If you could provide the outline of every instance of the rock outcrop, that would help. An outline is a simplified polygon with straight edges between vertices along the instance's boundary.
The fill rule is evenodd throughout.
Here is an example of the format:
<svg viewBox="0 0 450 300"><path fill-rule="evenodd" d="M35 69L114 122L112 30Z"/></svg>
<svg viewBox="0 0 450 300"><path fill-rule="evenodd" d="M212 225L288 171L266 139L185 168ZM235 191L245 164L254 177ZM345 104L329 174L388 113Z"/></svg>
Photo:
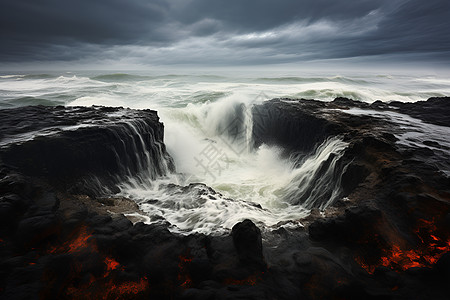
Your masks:
<svg viewBox="0 0 450 300"><path fill-rule="evenodd" d="M163 142L164 128L155 111L148 110L140 111L116 108L95 107L91 108L75 107L70 108L37 106L12 109L0 111L2 122L0 129L1 139L0 158L4 164L15 168L22 174L42 179L57 189L77 194L101 195L119 191L115 185L128 176L146 176L150 178L156 178L174 170L173 161L167 153Z"/></svg>
<svg viewBox="0 0 450 300"><path fill-rule="evenodd" d="M5 299L150 299L447 299L450 292L450 185L447 160L450 151L444 143L435 141L418 122L448 128L449 99L443 98L410 104L377 102L370 104L339 98L329 103L307 100L274 99L254 108L254 132L255 146L265 143L283 147L287 155L297 154L300 159L328 139L338 136L347 145L343 154L334 160L341 188L339 198L325 208L315 207L311 215L303 220L304 228L281 226L260 230L250 219L236 224L228 235L210 236L201 234L183 235L171 233L166 225L134 224L118 212L122 209L137 209L131 202L113 196L117 184L128 176L153 178L174 170L163 143L163 127L154 111L139 111L116 108L95 108L31 107L0 111L0 283L0 298ZM412 127L405 123L399 113L419 119ZM331 159L318 169L328 169Z"/></svg>

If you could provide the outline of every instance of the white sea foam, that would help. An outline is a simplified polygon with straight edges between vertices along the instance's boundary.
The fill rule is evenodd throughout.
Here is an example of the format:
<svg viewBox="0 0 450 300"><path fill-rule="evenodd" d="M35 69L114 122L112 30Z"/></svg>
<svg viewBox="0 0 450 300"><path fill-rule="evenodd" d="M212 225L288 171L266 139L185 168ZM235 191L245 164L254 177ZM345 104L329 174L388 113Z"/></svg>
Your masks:
<svg viewBox="0 0 450 300"><path fill-rule="evenodd" d="M172 109L163 113L167 121L165 142L181 175L174 175L159 180L145 183L131 180L122 186L123 195L136 200L147 214L159 217L150 222L168 221L173 225L172 230L182 232L222 233L227 231L237 222L249 217L262 226L273 226L280 222L300 219L307 216L311 207L324 208L334 200L338 192L339 182L334 185L330 184L336 164L331 163L323 179L318 178L317 173L321 165L333 154L338 158L347 145L337 138L328 140L299 166L297 161L282 156L280 148L263 145L254 151L250 151L247 144L249 137L246 133L249 125L251 116L246 109L247 104L224 100L218 102L190 105L183 109ZM329 191L332 196L319 204L305 203L291 203L287 200L292 192L305 183L319 183L318 190ZM236 141L224 134L223 129L236 122L235 107L244 107L242 117L237 119L242 122L243 140ZM221 194L205 189L204 193L196 193L197 189L181 192L182 186L201 181ZM177 184L176 193L170 183Z"/></svg>
<svg viewBox="0 0 450 300"><path fill-rule="evenodd" d="M86 96L78 98L71 102L66 105L69 106L90 106L97 105L101 106L118 107L128 107L127 103L118 97L114 96L102 95L97 95L95 96Z"/></svg>
<svg viewBox="0 0 450 300"><path fill-rule="evenodd" d="M0 78L3 79L20 78L24 77L26 75L0 75Z"/></svg>
<svg viewBox="0 0 450 300"><path fill-rule="evenodd" d="M332 139L327 141L312 155L306 159L298 168L294 168L294 162L280 157L279 149L263 146L258 151L236 160L221 174L213 181L199 173L195 176L173 174L165 178L145 183L130 180L122 185L122 194L136 200L142 210L153 218L146 221L150 223L160 222L166 220L172 224L172 230L183 233L199 232L204 233L220 234L228 231L234 224L248 217L261 226L265 227L291 221L299 226L303 226L298 220L308 215L311 206L294 203L290 203L290 193L314 179L318 169L331 153L340 154L347 145L338 139ZM185 188L190 183L199 181L205 182L221 193L213 191L202 185ZM324 184L316 187L323 191L328 189L329 179L326 175L325 180L317 184ZM329 200L318 206L325 207L329 205ZM331 193L337 192L332 185ZM330 173L335 166L331 164Z"/></svg>

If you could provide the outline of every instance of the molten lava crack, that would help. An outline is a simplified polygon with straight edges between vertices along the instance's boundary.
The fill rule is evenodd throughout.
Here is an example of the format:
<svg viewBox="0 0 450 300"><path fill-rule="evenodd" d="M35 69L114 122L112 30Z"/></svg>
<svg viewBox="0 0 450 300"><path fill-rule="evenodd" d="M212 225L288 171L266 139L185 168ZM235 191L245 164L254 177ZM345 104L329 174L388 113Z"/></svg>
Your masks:
<svg viewBox="0 0 450 300"><path fill-rule="evenodd" d="M439 237L434 220L419 219L417 227L415 231L420 242L418 246L413 249L408 249L397 244L393 244L387 249L382 250L383 254L380 258L377 264L368 264L364 258L358 257L355 259L357 263L369 273L373 274L376 268L380 266L387 267L396 271L404 271L410 268L417 267L431 267L446 253L450 251L450 240Z"/></svg>
<svg viewBox="0 0 450 300"><path fill-rule="evenodd" d="M146 292L149 288L148 278L144 276L138 280L134 281L124 281L118 279L119 273L126 270L112 257L102 255L98 249L95 239L89 229L85 226L82 226L71 235L71 239L61 245L51 247L48 253L52 255L65 254L69 254L73 255L73 264L70 272L66 278L62 293L67 297L73 299L120 299ZM100 275L93 275L94 272L89 272L91 267L84 264L88 264L85 260L85 254L92 256L99 255L103 258L104 272ZM47 273L44 277L44 282L54 283L55 279ZM88 276L89 280L82 280Z"/></svg>

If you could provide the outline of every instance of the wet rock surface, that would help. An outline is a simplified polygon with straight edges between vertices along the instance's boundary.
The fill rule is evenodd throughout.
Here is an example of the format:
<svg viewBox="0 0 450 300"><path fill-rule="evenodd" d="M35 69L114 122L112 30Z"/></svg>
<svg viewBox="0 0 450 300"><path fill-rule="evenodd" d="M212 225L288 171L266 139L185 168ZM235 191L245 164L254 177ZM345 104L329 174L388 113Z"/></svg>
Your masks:
<svg viewBox="0 0 450 300"><path fill-rule="evenodd" d="M75 194L90 194L96 196L118 191L116 184L128 176L134 176L141 172L151 170L150 178L154 178L174 169L171 159L167 153L163 142L164 128L155 111L148 110L140 111L116 108L95 107L91 108L75 107L70 108L37 106L5 110L0 110L1 125L0 130L1 145L0 155L4 164L14 167L23 174L43 179L54 187Z"/></svg>
<svg viewBox="0 0 450 300"><path fill-rule="evenodd" d="M328 103L306 100L275 99L255 108L254 138L256 142L283 146L288 153L306 153L328 138L338 135L349 144L339 162L342 174L342 196L332 206L322 211L316 209L303 228L280 227L275 230L260 230L250 219L236 224L228 235L210 236L199 234L185 236L171 233L165 225L134 224L121 214L138 209L127 200L100 193L98 187L84 183L87 178L107 176L100 180L100 185L114 186L122 173L118 165L129 163L116 159L101 166L93 161L107 159L109 147L121 149L116 145L126 137L120 134L133 121L142 120L146 147L162 146L162 127L155 112L102 108L54 108L28 107L13 115L10 110L0 111L3 121L0 128L0 299L302 299L448 299L450 276L450 181L445 172L446 163L436 164L448 155L445 149L438 149L431 139L422 147L400 143L404 129L392 120L369 115L353 115L346 112L353 108L400 112L440 126L448 126L449 98L432 99L414 104L382 103L367 104L343 98ZM54 128L69 125L89 124L93 126L69 131ZM159 155L165 156L164 147L151 161L158 175ZM28 140L25 133L46 130L44 135ZM65 151L64 159L57 158L51 151ZM83 144L82 138L93 137ZM101 143L92 143L107 136ZM45 156L42 149L53 154Z"/></svg>
<svg viewBox="0 0 450 300"><path fill-rule="evenodd" d="M316 146L329 136L340 132L340 128L335 128L335 124L320 116L320 109L325 107L323 102L313 100L307 101L292 101L289 99L276 99L253 107L252 112L254 124L252 132L255 148L264 143L268 145L279 145L290 151L299 151L305 153L309 152Z"/></svg>
<svg viewBox="0 0 450 300"><path fill-rule="evenodd" d="M256 269L266 270L266 265L264 261L262 250L263 250L262 245L261 230L250 220L247 219L243 221L236 224L232 229L231 233L235 247L239 257L239 261L244 265L252 266Z"/></svg>

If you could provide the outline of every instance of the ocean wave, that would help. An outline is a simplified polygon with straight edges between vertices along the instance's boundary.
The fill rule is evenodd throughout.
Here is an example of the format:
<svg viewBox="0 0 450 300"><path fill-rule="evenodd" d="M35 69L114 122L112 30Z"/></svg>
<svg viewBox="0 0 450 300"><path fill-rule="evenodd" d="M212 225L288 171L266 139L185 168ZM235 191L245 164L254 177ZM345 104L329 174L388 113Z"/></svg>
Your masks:
<svg viewBox="0 0 450 300"><path fill-rule="evenodd" d="M153 76L136 75L124 73L115 73L113 74L105 74L96 76L89 78L92 80L107 82L126 81L139 81L155 79L155 77Z"/></svg>
<svg viewBox="0 0 450 300"><path fill-rule="evenodd" d="M47 74L43 73L44 74L28 74L23 76L22 78L26 80L27 79L53 79L59 77L56 75Z"/></svg>
<svg viewBox="0 0 450 300"><path fill-rule="evenodd" d="M232 94L230 92L212 91L198 91L193 94L190 98L191 101L192 99L192 103L204 103L209 102L207 101L213 102L219 99L227 96Z"/></svg>
<svg viewBox="0 0 450 300"><path fill-rule="evenodd" d="M86 96L80 97L69 103L67 103L67 106L91 106L95 105L113 107L128 107L127 103L117 97L112 97L108 95L99 95L95 96Z"/></svg>
<svg viewBox="0 0 450 300"><path fill-rule="evenodd" d="M17 79L18 78L22 78L26 75L0 75L1 80L2 79L6 79L15 78Z"/></svg>
<svg viewBox="0 0 450 300"><path fill-rule="evenodd" d="M12 107L16 107L32 105L55 106L60 105L64 105L66 101L57 101L50 99L43 98L37 97L33 97L27 96L29 97L23 97L11 99L4 101L5 104Z"/></svg>
<svg viewBox="0 0 450 300"><path fill-rule="evenodd" d="M276 82L289 83L318 82L322 82L327 80L325 78L315 77L291 77L287 76L289 77L265 77L257 78L253 81L260 82Z"/></svg>
<svg viewBox="0 0 450 300"><path fill-rule="evenodd" d="M287 76L285 77L263 77L254 79L255 82L276 83L311 83L336 82L356 84L366 84L370 83L367 80L347 77L343 76L325 77L305 77Z"/></svg>

